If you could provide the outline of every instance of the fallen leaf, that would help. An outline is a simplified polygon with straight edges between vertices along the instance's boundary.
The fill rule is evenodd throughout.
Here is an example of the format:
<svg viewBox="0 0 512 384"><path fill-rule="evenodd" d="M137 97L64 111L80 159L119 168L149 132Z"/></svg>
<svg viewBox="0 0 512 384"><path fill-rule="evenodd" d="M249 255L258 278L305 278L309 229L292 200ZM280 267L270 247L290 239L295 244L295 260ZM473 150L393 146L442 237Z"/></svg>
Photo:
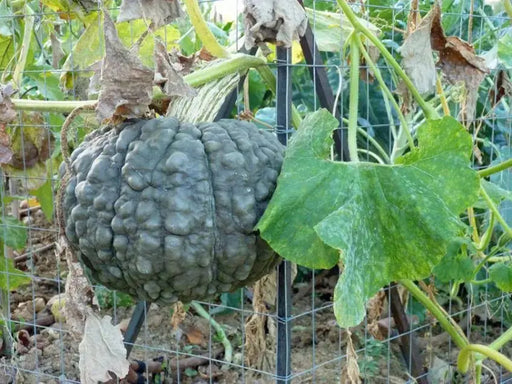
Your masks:
<svg viewBox="0 0 512 384"><path fill-rule="evenodd" d="M307 17L303 7L295 0L244 0L245 32L245 47L249 49L262 42L269 42L289 48L292 44L292 40L297 40L305 33L308 23Z"/></svg>
<svg viewBox="0 0 512 384"><path fill-rule="evenodd" d="M6 85L0 85L0 125L4 125L9 123L14 120L17 114L14 108L14 105L9 97L15 93L15 91L11 83L7 83Z"/></svg>
<svg viewBox="0 0 512 384"><path fill-rule="evenodd" d="M155 39L155 46L154 50L155 66L154 83L159 86L166 95L171 96L193 97L197 95L197 93L191 86L187 84L171 63L169 55L163 42L159 39Z"/></svg>
<svg viewBox="0 0 512 384"><path fill-rule="evenodd" d="M101 319L91 311L87 316L83 338L79 346L80 361L79 359L80 379L83 384L95 384L99 381L101 382L113 379L109 373L110 372L121 378L125 377L128 373L129 369L129 363L126 357L126 349L123 342L123 336L120 330L119 326L112 326L110 316L106 316Z"/></svg>
<svg viewBox="0 0 512 384"><path fill-rule="evenodd" d="M157 28L170 23L174 20L182 16L183 12L181 8L178 0L123 0L120 7L119 15L117 21L120 22L144 18L152 21L152 28Z"/></svg>
<svg viewBox="0 0 512 384"><path fill-rule="evenodd" d="M153 71L143 65L140 60L135 54L124 47L119 38L114 24L107 12L104 12L104 30L106 54L102 64L101 89L98 102L97 116L100 121L111 118L130 118L141 117L148 109L152 96Z"/></svg>
<svg viewBox="0 0 512 384"><path fill-rule="evenodd" d="M192 326L186 330L185 333L189 343L195 345L202 345L206 344L206 338L201 331L201 330L193 326Z"/></svg>
<svg viewBox="0 0 512 384"><path fill-rule="evenodd" d="M453 84L460 82L464 83L466 90L465 98L462 108L462 118L466 121L473 121L475 117L476 105L479 86L489 71L486 65L485 59L476 55L472 46L468 43L455 36L446 37L441 22L441 13L439 5L437 3L432 11L433 13L431 33L431 48L439 52L439 58L438 65L449 82Z"/></svg>

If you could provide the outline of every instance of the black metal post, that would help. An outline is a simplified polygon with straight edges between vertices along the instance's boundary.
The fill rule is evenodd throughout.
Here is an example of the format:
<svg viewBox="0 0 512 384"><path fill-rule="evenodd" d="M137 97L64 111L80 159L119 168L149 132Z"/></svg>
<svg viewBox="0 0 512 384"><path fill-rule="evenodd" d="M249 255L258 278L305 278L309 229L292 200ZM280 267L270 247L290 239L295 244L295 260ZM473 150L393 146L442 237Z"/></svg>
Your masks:
<svg viewBox="0 0 512 384"><path fill-rule="evenodd" d="M126 331L124 339L124 343L127 353L127 358L128 358L139 333L145 318L147 312L148 306L145 301L138 301L133 313Z"/></svg>
<svg viewBox="0 0 512 384"><path fill-rule="evenodd" d="M291 264L287 261L282 261L278 268L277 301L277 314L278 318L277 333L277 384L286 384L290 383L291 368L291 326L290 322L291 308ZM290 128L292 99L291 78L291 49L277 47L276 51L277 61L277 101L276 108L277 132L280 142L286 145Z"/></svg>

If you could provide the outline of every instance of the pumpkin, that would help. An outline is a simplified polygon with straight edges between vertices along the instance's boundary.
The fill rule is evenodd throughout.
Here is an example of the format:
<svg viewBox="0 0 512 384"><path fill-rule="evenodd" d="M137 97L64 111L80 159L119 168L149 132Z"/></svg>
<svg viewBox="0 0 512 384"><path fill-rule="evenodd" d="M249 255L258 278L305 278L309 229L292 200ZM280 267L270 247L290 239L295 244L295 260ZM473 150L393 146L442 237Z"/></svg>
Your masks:
<svg viewBox="0 0 512 384"><path fill-rule="evenodd" d="M272 133L258 129L254 124L233 120L197 124L181 123L176 118L159 118L150 120L130 120L118 126L107 127L90 135L71 155L71 167L62 202L66 236L93 282L130 294L137 299L166 304L209 298L219 293L230 291L255 281L271 270L280 259L253 229L263 213L274 190L283 159L284 148Z"/></svg>

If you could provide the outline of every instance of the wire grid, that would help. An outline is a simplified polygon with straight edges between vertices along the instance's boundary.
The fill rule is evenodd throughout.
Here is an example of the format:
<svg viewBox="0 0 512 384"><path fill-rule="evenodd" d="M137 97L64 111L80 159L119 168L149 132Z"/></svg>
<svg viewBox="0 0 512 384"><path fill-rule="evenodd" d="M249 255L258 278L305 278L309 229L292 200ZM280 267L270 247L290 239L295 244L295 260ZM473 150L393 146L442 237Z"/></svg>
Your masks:
<svg viewBox="0 0 512 384"><path fill-rule="evenodd" d="M291 366L284 377L276 373L277 346L273 343L267 367L258 369L245 364L245 324L248 318L256 314L247 298L247 291L242 290L238 302L228 305L217 300L201 303L213 318L225 327L236 348L233 362L227 364L218 350L219 345L215 331L210 322L202 330L205 337L200 344L190 342L191 330L175 331L170 328L170 309L151 305L145 315L145 322L134 346L131 358L147 361L161 356L174 362L177 366L172 375L175 383L265 383L269 382L298 383L337 383L346 364L346 333L335 324L331 300L331 291L326 290L324 281L330 281L336 278L337 271L308 271L299 267L299 277L293 285L293 294L286 299L291 301L291 313L286 317L279 317L277 307L270 305L268 313L258 314L267 319L268 339L277 338L275 326L285 324L290 333L286 335ZM65 260L57 256L54 269L42 270L39 266L42 262L51 265L55 250L51 241L40 239L55 238L58 233L54 226L47 224L38 209L19 208L18 199L11 203L8 197L21 196L28 201L31 196L26 184L39 184L47 180L30 172L27 159L22 156L21 167L23 171L14 176L5 174L1 187L2 220L8 215L23 216L29 233L27 245L22 255L5 248L5 254L18 260L25 260L25 267L31 281L28 289L10 292L2 297L2 307L11 327L24 327L31 333L43 336L33 339L33 346L26 352L10 358L4 357L1 362L5 380L17 372L28 382L40 383L79 383L77 346L61 318L51 325L37 325L40 315L36 312L41 291L46 289L56 294L63 294L66 269ZM383 340L372 338L366 322L352 331L361 373L368 383L403 383L421 379L410 377L411 367L406 364L399 347L401 338L406 335L390 327ZM506 308L507 295L493 296L486 286L479 296L479 302L474 302L470 294L461 304L448 297L447 306L450 316L457 321L468 321L476 313L484 320L476 328L460 323L469 337L476 337L483 342L489 342L505 329L505 319L512 308ZM445 372L445 368L434 364L434 356L453 364L456 358L456 350L447 337L445 349L436 352L432 345L439 339L440 329L427 317L418 320L416 303L410 297L406 311L412 323L409 335L422 337L427 341L421 349L431 364L430 373ZM334 53L327 63L313 63L314 67L325 68L341 101L348 97L346 79L347 65ZM407 4L399 1L391 7L378 2L369 1L364 5L368 9L379 9L391 13L394 27L401 30L404 26L395 21L408 12ZM50 114L44 112L39 123L31 123L29 127L48 139L61 128ZM469 0L453 3L453 8L442 16L460 18L457 35L468 41L465 6ZM296 84L291 77L283 79L291 84L291 94L287 93L284 98L301 105L299 89L316 89L317 77ZM112 316L115 325L130 318L131 309L119 306L114 292L113 307L103 311ZM367 103L362 105L359 112L362 119L371 121L372 108L369 102L372 86L368 80L361 91ZM494 127L499 119L507 127L509 135L512 128L511 114L487 116L484 123L491 123L493 140L496 134ZM274 105L277 111L286 109L284 124L274 124L277 134L291 134L288 104L280 104ZM202 370L182 370L180 365L199 355L208 362ZM44 70L27 68L23 75L41 76L44 80L49 73L60 77L60 71L53 69ZM312 66L307 64L293 64L288 61L274 63L273 67L284 66L291 74ZM389 123L371 125L374 135L391 139ZM36 19L48 13L60 16L40 3L35 11ZM27 303L29 317L21 318L13 316L23 302ZM19 119L10 126L24 132L29 129L19 113ZM497 382L512 382L503 370L498 370ZM482 28L484 24L477 21L484 17L474 10L474 26ZM228 3L228 0L201 1L206 8L214 4ZM387 313L391 313L390 288L384 288L387 299ZM314 1L312 5L316 15L317 7L334 1ZM71 97L80 99L82 89L72 88ZM51 189L55 195L58 185L57 178L51 178ZM73 30L72 17L59 21ZM342 101L337 107L341 116L347 115ZM241 28L238 18L235 22L236 42ZM311 101L314 110L321 106L315 95ZM7 281L16 277L14 273L2 271ZM50 164L49 175L58 174L55 164ZM487 16L486 21L500 22L499 16ZM316 28L316 16L309 20L314 34ZM30 144L22 140L21 149L23 154ZM291 268L284 270L285 279L290 279ZM14 39L16 53L21 47L21 42ZM477 53L485 51L477 41L476 46ZM6 236L12 226L4 225L3 229ZM81 72L76 71L71 73L77 80ZM391 27L391 35L394 40L395 29ZM242 7L235 4L238 14ZM366 149L372 146L368 139ZM42 92L48 93L43 84Z"/></svg>

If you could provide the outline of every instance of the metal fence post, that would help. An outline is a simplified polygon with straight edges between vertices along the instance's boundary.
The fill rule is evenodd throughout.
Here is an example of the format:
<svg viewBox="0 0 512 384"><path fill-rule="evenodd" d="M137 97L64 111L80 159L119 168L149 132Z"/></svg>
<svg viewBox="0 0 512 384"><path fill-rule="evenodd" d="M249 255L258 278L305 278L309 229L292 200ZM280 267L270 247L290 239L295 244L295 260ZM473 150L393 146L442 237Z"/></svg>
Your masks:
<svg viewBox="0 0 512 384"><path fill-rule="evenodd" d="M278 267L277 316L278 316L277 337L277 384L287 384L290 382L291 368L291 327L290 320L291 310L291 263L287 261L283 261ZM277 131L278 137L281 142L286 145L288 139L288 135L291 119L292 92L291 85L291 49L280 47L276 47L277 65L277 94L276 109Z"/></svg>

